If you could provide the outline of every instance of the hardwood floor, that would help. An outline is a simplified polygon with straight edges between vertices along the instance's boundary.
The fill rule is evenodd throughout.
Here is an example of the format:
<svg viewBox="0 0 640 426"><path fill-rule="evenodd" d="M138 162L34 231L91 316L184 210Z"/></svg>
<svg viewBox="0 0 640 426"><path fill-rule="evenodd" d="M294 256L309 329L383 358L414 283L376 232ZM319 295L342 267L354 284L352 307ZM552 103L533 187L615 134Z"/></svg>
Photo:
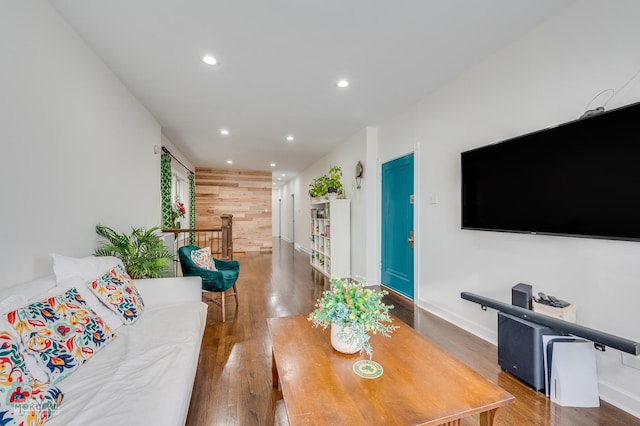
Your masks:
<svg viewBox="0 0 640 426"><path fill-rule="evenodd" d="M324 277L310 268L307 255L294 250L291 244L274 239L271 254L248 253L239 257L241 272L238 282L239 308L229 302L225 324L220 321L220 308L210 302L207 324L202 343L198 371L195 381L187 425L199 426L214 425L287 425L286 416L280 393L271 386L271 345L266 323L267 318L309 313L329 282ZM445 321L413 306L397 295L389 295L389 302L395 305L394 314L487 378L502 387L516 397L516 403L498 410L496 425L611 425L640 426L640 420L602 401L600 409L561 407L551 403L543 394L532 390L513 377L501 371L497 363L497 347L456 327ZM462 425L478 425L478 419L463 420Z"/></svg>

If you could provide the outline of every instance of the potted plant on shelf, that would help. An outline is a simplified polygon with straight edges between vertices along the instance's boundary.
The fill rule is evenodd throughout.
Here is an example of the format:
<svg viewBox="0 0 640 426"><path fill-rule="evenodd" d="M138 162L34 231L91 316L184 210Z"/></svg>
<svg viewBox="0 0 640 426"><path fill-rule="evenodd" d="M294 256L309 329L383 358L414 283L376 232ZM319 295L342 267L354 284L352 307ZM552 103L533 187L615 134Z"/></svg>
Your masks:
<svg viewBox="0 0 640 426"><path fill-rule="evenodd" d="M105 240L103 245L94 251L95 256L114 256L121 259L128 274L134 279L163 277L168 275L170 265L175 262L175 258L165 245L163 240L156 232L160 227L154 227L149 229L141 228L132 228L131 235L121 234L106 226L96 225L96 233Z"/></svg>
<svg viewBox="0 0 640 426"><path fill-rule="evenodd" d="M335 196L342 194L343 188L341 181L342 175L342 170L340 166L332 166L329 170L327 174L325 175L328 194L335 194Z"/></svg>
<svg viewBox="0 0 640 426"><path fill-rule="evenodd" d="M342 174L342 170L340 166L332 166L326 174L315 179L313 181L309 186L309 195L314 198L321 198L331 194L340 195L343 193L343 186L341 182Z"/></svg>
<svg viewBox="0 0 640 426"><path fill-rule="evenodd" d="M371 359L372 353L372 347L370 343L370 333L375 334L380 333L386 337L390 337L391 333L398 327L391 324L392 320L388 312L394 306L384 304L381 299L389 293L384 290L374 290L366 287L366 281L352 282L350 280L333 278L331 282L331 288L323 293L323 297L317 301L314 311L309 315L308 320L312 322L314 327L322 326L324 330L331 325L331 341L334 348L339 351L345 353L366 352Z"/></svg>
<svg viewBox="0 0 640 426"><path fill-rule="evenodd" d="M327 195L328 190L326 184L324 180L324 176L312 180L314 181L309 185L309 189L308 194L313 198L321 198Z"/></svg>

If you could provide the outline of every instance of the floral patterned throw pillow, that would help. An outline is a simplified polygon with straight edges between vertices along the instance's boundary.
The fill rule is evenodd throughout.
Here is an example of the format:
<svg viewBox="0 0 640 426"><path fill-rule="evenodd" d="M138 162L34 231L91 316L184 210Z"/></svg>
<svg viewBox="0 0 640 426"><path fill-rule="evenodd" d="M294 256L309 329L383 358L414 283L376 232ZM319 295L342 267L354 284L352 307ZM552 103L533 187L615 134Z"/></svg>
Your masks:
<svg viewBox="0 0 640 426"><path fill-rule="evenodd" d="M0 425L16 426L21 425L29 425L40 426L55 413L63 398L63 394L56 386L39 383L30 375L19 349L19 343L8 331L0 331Z"/></svg>
<svg viewBox="0 0 640 426"><path fill-rule="evenodd" d="M144 305L143 299L134 284L131 278L122 266L119 264L98 279L88 284L90 288L103 303L114 312L123 320L125 324L132 324L139 318L143 311Z"/></svg>
<svg viewBox="0 0 640 426"><path fill-rule="evenodd" d="M206 247L198 250L193 250L191 253L191 258L196 265L201 268L216 271L215 263L212 256L210 247Z"/></svg>
<svg viewBox="0 0 640 426"><path fill-rule="evenodd" d="M86 303L78 293L77 289L72 288L60 295L48 298L40 302L33 303L26 307L7 313L7 319L19 334L28 351L34 353L49 375L50 379L54 383L69 375L101 349L116 336L112 332Z"/></svg>

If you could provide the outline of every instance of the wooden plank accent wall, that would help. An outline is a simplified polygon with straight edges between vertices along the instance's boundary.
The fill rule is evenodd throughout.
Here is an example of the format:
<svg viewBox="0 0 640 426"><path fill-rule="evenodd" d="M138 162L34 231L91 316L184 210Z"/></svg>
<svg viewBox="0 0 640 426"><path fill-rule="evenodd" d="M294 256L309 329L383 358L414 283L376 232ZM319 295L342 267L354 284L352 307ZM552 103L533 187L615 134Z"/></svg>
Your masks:
<svg viewBox="0 0 640 426"><path fill-rule="evenodd" d="M272 251L272 223L271 219L272 195L272 172L196 168L195 179L196 203L196 228L220 227L220 214L228 213L233 215L233 246L234 252L260 251L268 252Z"/></svg>

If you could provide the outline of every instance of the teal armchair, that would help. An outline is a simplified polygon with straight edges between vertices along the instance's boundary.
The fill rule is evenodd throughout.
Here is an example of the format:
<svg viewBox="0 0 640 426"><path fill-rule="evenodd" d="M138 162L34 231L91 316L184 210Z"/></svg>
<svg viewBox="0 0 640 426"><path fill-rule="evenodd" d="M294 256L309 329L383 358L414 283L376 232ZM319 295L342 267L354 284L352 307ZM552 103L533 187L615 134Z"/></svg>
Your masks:
<svg viewBox="0 0 640 426"><path fill-rule="evenodd" d="M239 274L239 262L235 260L225 260L213 258L217 271L214 271L199 267L192 261L191 254L194 250L198 250L201 248L192 244L178 248L178 255L180 262L183 276L199 276L202 280L202 284L203 298L221 306L222 310L222 322L225 322L225 298L228 296L235 296L236 308L238 305L236 284ZM220 293L220 301L205 295L206 292L215 293ZM233 293L226 294L224 293L233 286Z"/></svg>

